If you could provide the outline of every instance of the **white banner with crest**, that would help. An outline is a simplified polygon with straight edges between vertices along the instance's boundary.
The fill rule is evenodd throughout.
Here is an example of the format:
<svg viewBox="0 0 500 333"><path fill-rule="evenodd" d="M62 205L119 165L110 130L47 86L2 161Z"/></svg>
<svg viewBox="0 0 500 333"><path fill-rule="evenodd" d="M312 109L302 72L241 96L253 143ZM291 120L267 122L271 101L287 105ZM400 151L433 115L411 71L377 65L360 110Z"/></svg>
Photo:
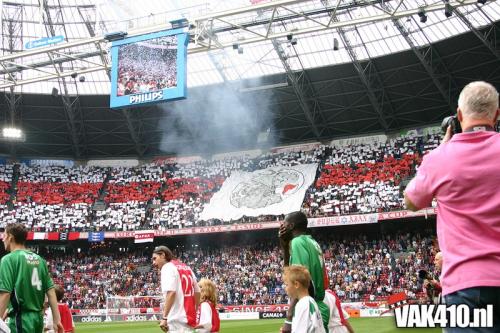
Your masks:
<svg viewBox="0 0 500 333"><path fill-rule="evenodd" d="M307 188L313 183L317 168L317 164L305 164L289 167L273 167L252 172L235 171L225 181L220 189L205 207L201 215L201 220L218 219L227 221L239 219L244 216L278 215L300 210Z"/></svg>

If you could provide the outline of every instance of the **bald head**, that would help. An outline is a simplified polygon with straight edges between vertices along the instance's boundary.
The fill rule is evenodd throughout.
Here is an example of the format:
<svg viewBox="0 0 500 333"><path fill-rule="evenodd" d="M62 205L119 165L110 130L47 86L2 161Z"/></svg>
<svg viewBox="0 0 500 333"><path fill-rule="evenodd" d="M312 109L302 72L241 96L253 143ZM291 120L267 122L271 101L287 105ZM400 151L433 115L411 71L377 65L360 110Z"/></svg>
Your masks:
<svg viewBox="0 0 500 333"><path fill-rule="evenodd" d="M483 81L476 81L470 83L464 87L460 94L458 102L458 106L462 113L463 117L467 119L495 121L497 120L492 118L494 118L497 112L499 105L499 95L495 87L488 83Z"/></svg>
<svg viewBox="0 0 500 333"><path fill-rule="evenodd" d="M435 267L441 269L442 267L442 263L443 259L442 254L441 252L437 252L434 258L434 263Z"/></svg>

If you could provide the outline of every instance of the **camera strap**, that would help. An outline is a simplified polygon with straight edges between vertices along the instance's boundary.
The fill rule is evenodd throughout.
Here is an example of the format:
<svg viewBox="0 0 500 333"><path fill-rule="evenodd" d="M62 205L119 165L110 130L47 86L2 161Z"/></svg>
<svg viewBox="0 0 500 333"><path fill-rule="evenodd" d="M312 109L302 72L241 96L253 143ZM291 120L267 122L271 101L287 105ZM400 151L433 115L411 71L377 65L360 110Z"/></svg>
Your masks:
<svg viewBox="0 0 500 333"><path fill-rule="evenodd" d="M495 130L492 126L488 125L478 125L467 129L463 130L463 132L468 132L485 131L495 131Z"/></svg>

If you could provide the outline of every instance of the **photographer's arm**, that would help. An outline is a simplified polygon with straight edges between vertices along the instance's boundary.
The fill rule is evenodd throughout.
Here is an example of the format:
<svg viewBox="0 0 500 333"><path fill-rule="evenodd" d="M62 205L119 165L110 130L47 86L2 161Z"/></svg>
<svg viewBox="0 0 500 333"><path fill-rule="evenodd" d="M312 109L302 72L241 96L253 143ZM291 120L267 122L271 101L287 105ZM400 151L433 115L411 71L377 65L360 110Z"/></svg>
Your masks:
<svg viewBox="0 0 500 333"><path fill-rule="evenodd" d="M426 207L430 207L434 196L433 183L433 179L432 170L429 170L428 163L426 163L425 157L417 172L416 176L409 182L404 191L404 201L407 209L413 211L417 211Z"/></svg>
<svg viewBox="0 0 500 333"><path fill-rule="evenodd" d="M435 164L428 154L424 156L422 163L420 165L416 175L408 184L404 192L404 200L406 208L411 211L417 211L430 206L433 198L435 189L434 187L436 183L433 178L433 170L432 166ZM441 145L445 144L451 140L452 134L451 126L448 126L446 133L441 141Z"/></svg>

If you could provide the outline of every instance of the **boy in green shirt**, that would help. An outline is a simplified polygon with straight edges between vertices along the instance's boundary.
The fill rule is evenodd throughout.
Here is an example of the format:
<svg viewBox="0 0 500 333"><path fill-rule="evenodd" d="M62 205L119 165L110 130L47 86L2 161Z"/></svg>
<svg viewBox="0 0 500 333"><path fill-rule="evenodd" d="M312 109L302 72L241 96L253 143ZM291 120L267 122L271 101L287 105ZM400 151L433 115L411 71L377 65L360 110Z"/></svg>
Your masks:
<svg viewBox="0 0 500 333"><path fill-rule="evenodd" d="M46 294L54 319L54 325L59 333L64 333L64 329L61 323L53 282L49 275L46 261L38 255L26 249L25 244L28 232L24 225L15 223L6 226L3 238L4 247L8 253L0 260L0 314L4 315L7 309L7 321L12 333L43 333L43 306Z"/></svg>

